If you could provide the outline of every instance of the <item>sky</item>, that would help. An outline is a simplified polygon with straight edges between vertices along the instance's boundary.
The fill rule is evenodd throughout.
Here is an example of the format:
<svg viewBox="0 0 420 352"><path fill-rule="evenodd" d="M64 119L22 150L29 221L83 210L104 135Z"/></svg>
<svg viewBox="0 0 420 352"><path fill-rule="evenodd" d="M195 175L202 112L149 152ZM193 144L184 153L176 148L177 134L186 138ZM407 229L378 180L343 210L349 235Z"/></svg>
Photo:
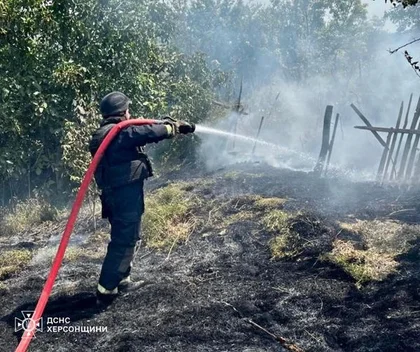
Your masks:
<svg viewBox="0 0 420 352"><path fill-rule="evenodd" d="M362 0L362 4L363 3L368 5L369 14L371 17L376 16L382 17L384 13L386 10L391 8L392 6L389 2L387 3L386 4L384 0L374 0L376 1L370 0ZM262 3L269 3L269 0L256 0Z"/></svg>
<svg viewBox="0 0 420 352"><path fill-rule="evenodd" d="M369 14L371 17L375 16L382 17L385 11L391 8L393 7L391 6L389 2L387 3L386 4L384 0L378 0L374 1L370 0L362 0L362 3L364 3L368 5Z"/></svg>

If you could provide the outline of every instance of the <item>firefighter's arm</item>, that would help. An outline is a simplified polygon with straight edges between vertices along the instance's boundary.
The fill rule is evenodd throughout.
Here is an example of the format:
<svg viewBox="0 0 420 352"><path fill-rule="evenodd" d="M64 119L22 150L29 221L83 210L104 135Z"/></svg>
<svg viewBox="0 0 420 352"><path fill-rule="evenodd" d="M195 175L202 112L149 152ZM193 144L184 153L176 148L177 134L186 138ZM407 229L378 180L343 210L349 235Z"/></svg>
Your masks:
<svg viewBox="0 0 420 352"><path fill-rule="evenodd" d="M195 126L182 121L169 121L165 120L160 123L149 125L136 125L130 126L125 129L121 132L121 138L123 138L125 145L136 146L143 146L150 143L156 143L162 140L170 138L174 136L179 133L191 133L195 131Z"/></svg>

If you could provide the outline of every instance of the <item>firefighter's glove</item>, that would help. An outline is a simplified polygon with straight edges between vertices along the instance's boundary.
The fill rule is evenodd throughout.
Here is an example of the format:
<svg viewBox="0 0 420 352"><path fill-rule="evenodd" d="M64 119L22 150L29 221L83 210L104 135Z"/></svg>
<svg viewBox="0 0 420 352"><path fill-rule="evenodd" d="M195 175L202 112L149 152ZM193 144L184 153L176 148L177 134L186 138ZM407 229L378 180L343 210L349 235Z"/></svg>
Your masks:
<svg viewBox="0 0 420 352"><path fill-rule="evenodd" d="M183 121L178 121L178 127L179 133L183 134L187 134L192 133L195 131L195 125L194 123L190 123Z"/></svg>
<svg viewBox="0 0 420 352"><path fill-rule="evenodd" d="M191 123L188 123L184 121L179 121L169 116L165 116L163 120L165 125L167 125L168 129L168 132L171 136L173 136L180 133L183 134L193 133L195 130L195 125ZM170 128L171 131L169 131Z"/></svg>

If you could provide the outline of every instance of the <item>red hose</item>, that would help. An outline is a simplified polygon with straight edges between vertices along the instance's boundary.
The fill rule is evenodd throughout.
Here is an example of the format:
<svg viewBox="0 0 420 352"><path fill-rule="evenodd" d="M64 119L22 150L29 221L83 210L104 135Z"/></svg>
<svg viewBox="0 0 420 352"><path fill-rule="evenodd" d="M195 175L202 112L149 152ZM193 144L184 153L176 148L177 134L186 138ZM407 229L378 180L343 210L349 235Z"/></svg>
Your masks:
<svg viewBox="0 0 420 352"><path fill-rule="evenodd" d="M25 330L21 340L15 352L26 352L33 337L35 332L36 322L41 318L50 295L67 247L71 234L85 195L99 162L103 156L106 149L110 143L121 130L126 127L132 125L148 125L158 123L156 120L137 119L123 121L113 127L102 142L95 155L84 177L74 203L68 220L59 246L53 263L48 277L45 283L32 317L26 330Z"/></svg>

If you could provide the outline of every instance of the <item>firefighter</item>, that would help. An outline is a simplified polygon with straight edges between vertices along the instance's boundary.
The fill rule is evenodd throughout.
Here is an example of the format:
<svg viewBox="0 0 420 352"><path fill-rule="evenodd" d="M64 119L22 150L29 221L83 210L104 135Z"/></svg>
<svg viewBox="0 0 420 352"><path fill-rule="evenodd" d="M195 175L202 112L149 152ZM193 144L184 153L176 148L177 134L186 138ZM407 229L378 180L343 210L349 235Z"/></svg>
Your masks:
<svg viewBox="0 0 420 352"><path fill-rule="evenodd" d="M98 187L101 191L102 217L109 220L111 227L111 237L102 267L96 292L98 305L109 304L121 293L133 290L139 286L142 282L131 281L130 274L132 261L140 242L140 229L141 217L144 211L144 195L143 188L144 180L153 175L152 164L142 148L147 144L158 142L162 140L172 138L179 133L186 134L194 132L195 126L186 122L167 119L160 124L134 126L129 126L123 129L109 145L95 173L95 177ZM92 157L101 143L113 126L121 121L130 119L129 106L131 102L127 96L120 92L112 92L105 96L100 103L100 109L103 119L99 127L93 135L89 147Z"/></svg>

